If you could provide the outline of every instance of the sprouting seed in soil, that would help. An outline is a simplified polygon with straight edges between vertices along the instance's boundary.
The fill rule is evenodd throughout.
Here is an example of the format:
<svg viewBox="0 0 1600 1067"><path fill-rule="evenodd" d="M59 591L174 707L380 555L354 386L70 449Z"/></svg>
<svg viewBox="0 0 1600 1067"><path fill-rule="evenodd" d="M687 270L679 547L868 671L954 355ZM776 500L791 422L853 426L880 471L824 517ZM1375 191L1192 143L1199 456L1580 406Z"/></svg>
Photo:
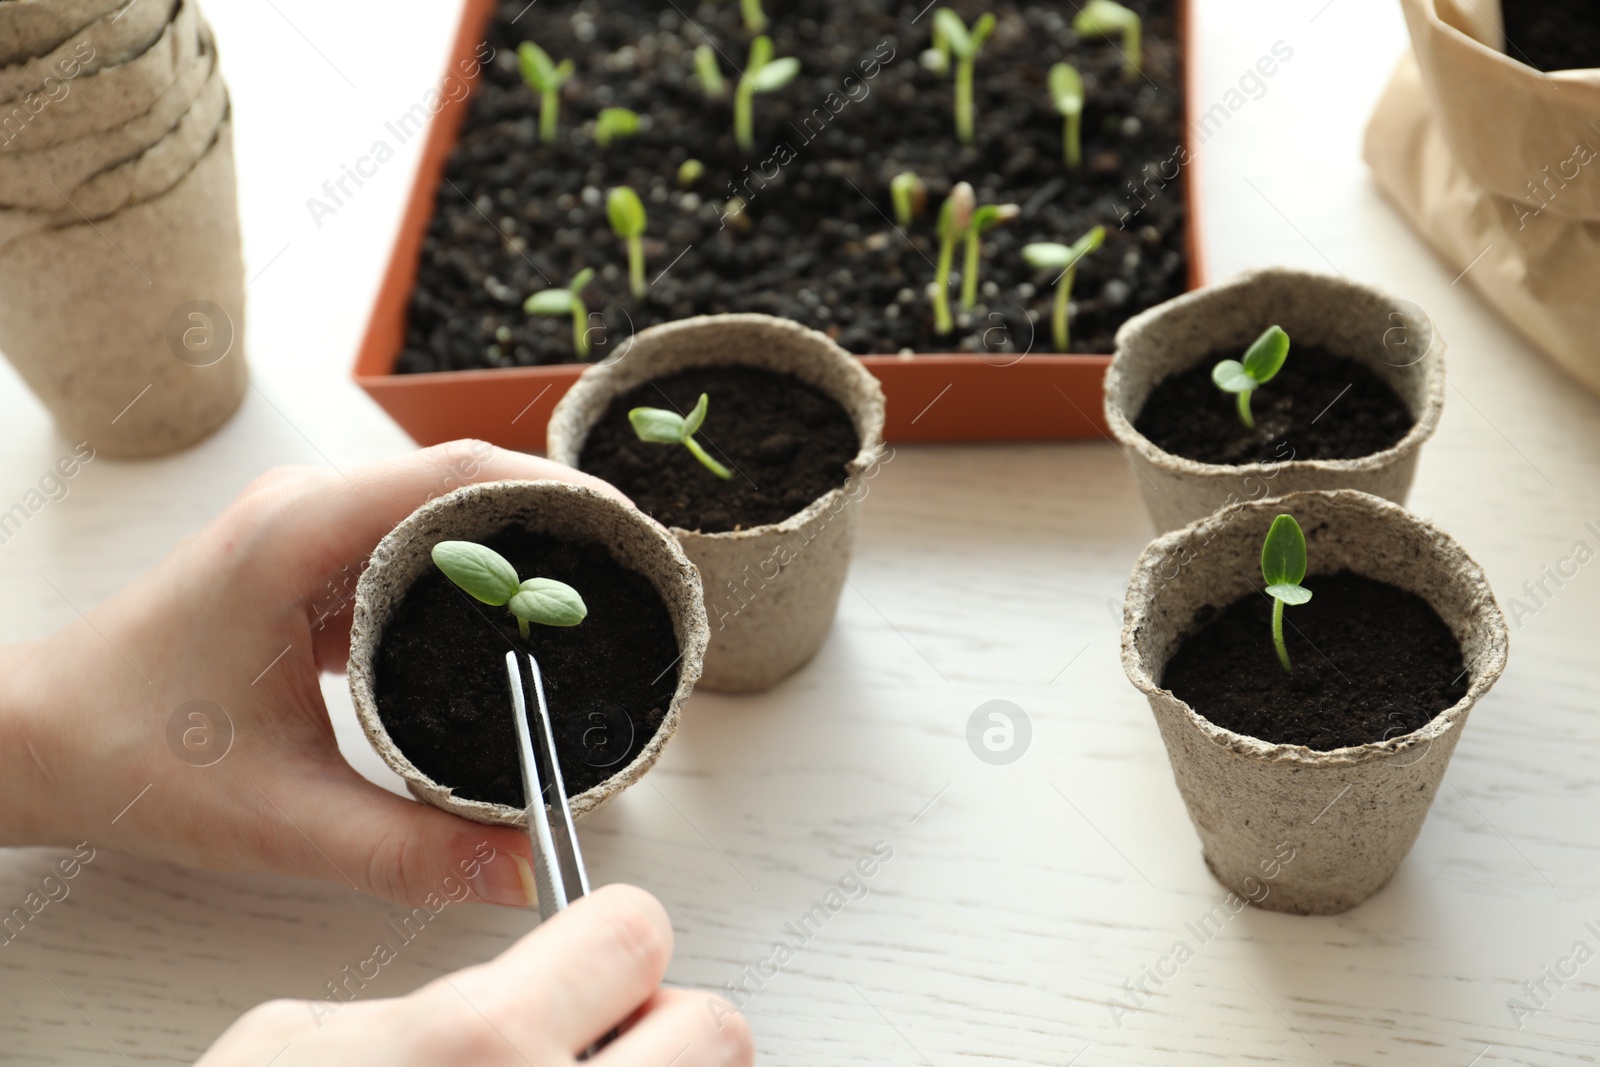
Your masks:
<svg viewBox="0 0 1600 1067"><path fill-rule="evenodd" d="M761 0L741 0L741 10L744 27L748 32L758 34L763 33L768 25L768 20L762 8Z"/></svg>
<svg viewBox="0 0 1600 1067"><path fill-rule="evenodd" d="M962 144L971 144L974 133L973 106L973 76L975 61L984 43L997 25L994 13L981 14L970 29L952 8L939 8L934 17L934 51L944 57L946 67L953 58L955 67L955 122L958 139Z"/></svg>
<svg viewBox="0 0 1600 1067"><path fill-rule="evenodd" d="M696 47L693 54L695 74L705 95L709 98L720 98L726 91L725 82L719 66L716 51L708 44L703 44Z"/></svg>
<svg viewBox="0 0 1600 1067"><path fill-rule="evenodd" d="M1079 72L1068 63L1056 63L1048 71L1048 86L1053 105L1058 113L1063 116L1063 148L1065 165L1071 170L1081 165L1081 140L1080 129L1084 98L1083 84Z"/></svg>
<svg viewBox="0 0 1600 1067"><path fill-rule="evenodd" d="M697 159L691 158L685 160L677 170L677 182L681 188L689 188L696 184L705 174L705 165Z"/></svg>
<svg viewBox="0 0 1600 1067"><path fill-rule="evenodd" d="M964 181L955 186L939 210L937 225L939 252L933 291L936 334L943 336L952 332L954 325L949 307L948 294L949 276L952 268L956 243L966 235L975 209L975 195L971 185Z"/></svg>
<svg viewBox="0 0 1600 1067"><path fill-rule="evenodd" d="M985 232L1020 216L1020 208L1017 204L982 205L973 211L969 227L965 236L965 256L962 274L961 306L963 310L971 310L977 302L981 236Z"/></svg>
<svg viewBox="0 0 1600 1067"><path fill-rule="evenodd" d="M741 149L748 150L753 147L753 101L755 93L770 93L782 88L795 78L800 70L800 61L793 57L773 58L773 45L770 37L761 34L752 41L746 68L735 89L735 134L737 143Z"/></svg>
<svg viewBox="0 0 1600 1067"><path fill-rule="evenodd" d="M549 316L571 315L572 320L574 352L580 360L587 360L590 353L590 345L588 339L588 312L581 295L584 288L592 281L595 272L585 267L576 274L566 288L551 288L530 295L524 303L524 312L530 315Z"/></svg>
<svg viewBox="0 0 1600 1067"><path fill-rule="evenodd" d="M579 593L569 585L550 578L519 579L513 565L497 552L474 542L450 540L436 543L430 551L433 561L450 581L476 600L489 605L507 607L516 618L521 636L526 640L530 635L529 623L561 627L577 626L587 616L587 608Z"/></svg>
<svg viewBox="0 0 1600 1067"><path fill-rule="evenodd" d="M608 107L601 110L596 117L594 135L596 143L602 148L608 147L614 139L636 136L640 128L640 116L630 109L619 107Z"/></svg>
<svg viewBox="0 0 1600 1067"><path fill-rule="evenodd" d="M556 65L544 50L532 42L525 41L519 46L517 54L520 72L524 81L531 89L540 94L540 115L539 128L541 142L548 143L555 141L558 122L561 89L574 72L573 60L567 59Z"/></svg>
<svg viewBox="0 0 1600 1067"><path fill-rule="evenodd" d="M686 418L671 410L648 407L640 407L629 410L628 418L639 440L650 443L679 444L685 446L696 459L716 476L724 480L731 479L733 473L709 455L693 437L705 421L709 402L707 394L702 393L693 409Z"/></svg>
<svg viewBox="0 0 1600 1067"><path fill-rule="evenodd" d="M1214 384L1224 392L1237 394L1237 408L1240 420L1249 429L1255 429L1255 422L1251 409L1251 398L1255 389L1269 381L1280 371L1286 360L1290 345L1289 337L1279 326L1273 325L1263 332L1247 349L1242 360L1223 359L1213 368L1212 377Z"/></svg>
<svg viewBox="0 0 1600 1067"><path fill-rule="evenodd" d="M1073 18L1073 29L1082 38L1094 37L1107 38L1120 34L1124 76L1131 79L1140 74L1141 58L1141 20L1135 12L1113 0L1089 0Z"/></svg>
<svg viewBox="0 0 1600 1067"><path fill-rule="evenodd" d="M1312 598L1312 592L1301 585L1307 571L1307 548L1303 532L1297 521L1289 514L1280 514L1273 521L1262 548L1261 566L1267 594L1273 599L1272 636L1278 658L1285 672L1292 670L1283 635L1283 610L1285 605L1303 605Z"/></svg>
<svg viewBox="0 0 1600 1067"><path fill-rule="evenodd" d="M642 238L647 224L646 210L636 192L627 186L617 186L607 196L607 216L612 229L625 243L628 252L630 289L635 299L642 299L646 291Z"/></svg>
<svg viewBox="0 0 1600 1067"><path fill-rule="evenodd" d="M908 171L897 174L891 181L890 186L891 199L896 220L901 227L909 227L917 216L923 211L926 201L926 186L917 174Z"/></svg>
<svg viewBox="0 0 1600 1067"><path fill-rule="evenodd" d="M1070 339L1068 317L1072 287L1078 262L1084 256L1100 247L1105 237L1104 227L1096 226L1070 245L1049 242L1033 243L1023 246L1022 255L1028 265L1037 269L1058 271L1052 318L1052 334L1055 347L1060 352L1067 352Z"/></svg>

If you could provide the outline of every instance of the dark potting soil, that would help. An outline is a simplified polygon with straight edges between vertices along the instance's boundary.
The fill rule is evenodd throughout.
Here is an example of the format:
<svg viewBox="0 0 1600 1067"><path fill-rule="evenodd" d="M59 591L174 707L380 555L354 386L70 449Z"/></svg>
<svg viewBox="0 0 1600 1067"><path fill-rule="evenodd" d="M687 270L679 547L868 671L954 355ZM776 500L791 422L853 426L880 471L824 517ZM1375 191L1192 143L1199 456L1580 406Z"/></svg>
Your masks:
<svg viewBox="0 0 1600 1067"><path fill-rule="evenodd" d="M509 528L483 541L511 561L521 577L553 577L578 589L589 613L576 628L533 626L525 643L509 610L475 602L432 567L407 591L381 640L375 660L375 694L380 716L392 739L417 768L465 799L524 807L524 797L504 654L514 647L530 650L540 663L564 784L572 797L623 769L657 731L676 688L678 647L669 613L649 580L617 563L602 545L567 542L520 528Z"/></svg>
<svg viewBox="0 0 1600 1067"><path fill-rule="evenodd" d="M1386 583L1342 571L1310 576L1303 583L1314 595L1307 604L1285 608L1284 634L1293 669L1284 674L1271 637L1272 600L1263 592L1250 593L1219 611L1209 607L1196 614L1196 631L1182 642L1165 669L1161 684L1214 724L1270 743L1303 745L1317 751L1381 741L1415 731L1462 698L1469 686L1459 643L1424 599Z"/></svg>
<svg viewBox="0 0 1600 1067"><path fill-rule="evenodd" d="M1071 5L950 0L967 22L991 9L1000 19L975 69L976 141L962 148L954 134L952 79L919 66L933 23L921 0L765 0L776 55L798 57L803 71L784 88L754 100L755 147L743 152L732 137L731 89L751 44L736 3L661 4L644 0L503 0L486 34L493 49L439 187L411 300L400 373L574 362L570 320L526 317L521 303L536 290L563 285L585 266L599 273L585 292L598 359L639 328L696 314L744 311L778 314L826 332L852 353L1048 351L1052 275L1024 265L1020 247L1035 240L1069 243L1098 223L1107 227L1106 244L1080 263L1073 292L1072 351L1110 353L1114 331L1126 318L1186 289L1183 96L1174 0L1126 0L1144 19L1144 76L1125 80L1112 42L1076 39ZM937 337L925 288L935 275L935 209L960 180L972 182L980 203L1017 203L1023 216L985 235L980 303L948 337ZM537 141L538 101L516 72L515 48L530 39L578 68L564 89L556 144ZM604 194L621 183L635 188L648 210L645 298L629 296L624 250L607 223ZM1046 92L1047 70L1060 60L1078 67L1086 84L1082 168L1068 172L1062 162L1062 124ZM928 208L902 235L891 222L890 179L908 169L928 183ZM593 117L605 106L629 107L647 118L648 127L601 150L593 141ZM707 39L717 47L730 95L707 101L692 73L692 51ZM705 176L687 191L675 181L680 164L691 157L705 164ZM743 217L722 225L723 205L736 194L747 203ZM961 256L950 285L954 307Z"/></svg>
<svg viewBox="0 0 1600 1067"><path fill-rule="evenodd" d="M1600 8L1591 0L1501 0L1507 55L1543 71L1600 68Z"/></svg>
<svg viewBox="0 0 1600 1067"><path fill-rule="evenodd" d="M845 466L860 451L860 438L848 412L832 398L794 377L754 368L723 366L691 369L645 383L616 398L590 432L578 462L580 469L606 480L628 495L640 509L665 525L709 533L729 531L782 521L846 482ZM695 438L709 454L735 473L729 480L718 478L682 446L640 442L627 417L628 410L642 405L689 413L703 392L709 396L707 421Z"/></svg>
<svg viewBox="0 0 1600 1067"><path fill-rule="evenodd" d="M1239 358L1239 352L1215 352L1193 367L1157 382L1135 420L1135 428L1164 451L1200 462L1218 464L1270 463L1297 460L1359 458L1394 446L1409 432L1416 420L1396 392L1365 365L1310 345L1292 345L1287 362L1276 376L1254 392L1250 406L1257 427L1247 429L1238 416L1236 395L1223 393L1212 381L1211 370L1223 358Z"/></svg>

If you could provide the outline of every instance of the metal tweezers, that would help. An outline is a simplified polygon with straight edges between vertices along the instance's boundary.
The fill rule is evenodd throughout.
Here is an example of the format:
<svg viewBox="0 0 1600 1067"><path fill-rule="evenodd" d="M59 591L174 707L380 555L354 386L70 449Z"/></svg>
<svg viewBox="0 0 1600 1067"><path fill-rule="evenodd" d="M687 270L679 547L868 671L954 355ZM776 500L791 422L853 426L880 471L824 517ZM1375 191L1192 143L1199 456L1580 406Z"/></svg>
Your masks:
<svg viewBox="0 0 1600 1067"><path fill-rule="evenodd" d="M589 892L588 881L557 756L540 667L532 653L524 654L531 673L533 704L537 709L537 727L529 730L527 677L520 671L517 651L508 651L506 659L524 785L528 831L532 843L534 875L541 923ZM619 1035L615 1028L577 1056L580 1061L588 1058ZM545 803L544 782L550 782L550 804Z"/></svg>
<svg viewBox="0 0 1600 1067"><path fill-rule="evenodd" d="M541 921L548 919L590 890L555 749L552 726L539 665L531 653L523 654L530 669L538 725L530 732L526 678L520 670L517 651L507 651L506 663L515 717L525 795L527 826L532 845L534 873ZM544 783L550 784L548 807Z"/></svg>

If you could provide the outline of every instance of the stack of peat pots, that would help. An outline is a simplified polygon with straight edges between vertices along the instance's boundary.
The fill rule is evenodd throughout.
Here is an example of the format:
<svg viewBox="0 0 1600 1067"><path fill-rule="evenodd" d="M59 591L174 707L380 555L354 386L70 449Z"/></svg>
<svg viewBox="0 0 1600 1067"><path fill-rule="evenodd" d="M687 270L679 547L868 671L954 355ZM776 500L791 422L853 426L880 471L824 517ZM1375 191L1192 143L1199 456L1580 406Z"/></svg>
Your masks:
<svg viewBox="0 0 1600 1067"><path fill-rule="evenodd" d="M1135 564L1125 599L1122 654L1125 673L1150 702L1209 868L1230 891L1229 903L1304 914L1332 914L1354 907L1388 883L1416 839L1470 711L1504 669L1509 647L1505 622L1481 569L1451 537L1403 508L1421 447L1436 428L1444 398L1444 345L1416 306L1346 279L1286 270L1263 270L1176 299L1133 318L1121 328L1106 384L1105 414L1160 534ZM1292 515L1304 532L1310 601L1283 614L1293 668L1284 674L1270 631L1273 600L1265 591L1263 545L1277 515ZM1273 324L1291 338L1285 372L1256 391L1257 439L1225 424L1235 404L1211 385L1210 371L1220 358L1237 358ZM1214 438L1233 436L1257 449L1197 458L1168 450L1202 417L1202 409L1225 413ZM1418 694L1402 692L1391 651L1422 643L1425 631L1441 656ZM1303 452L1339 452L1331 427L1375 422L1385 402L1395 414L1372 448L1321 459ZM1321 693L1337 689L1353 693L1378 725L1318 720ZM1363 627L1335 613L1351 611L1355 587L1409 614L1370 613Z"/></svg>
<svg viewBox="0 0 1600 1067"><path fill-rule="evenodd" d="M192 0L8 0L0 5L0 348L51 411L63 432L111 456L157 455L185 447L213 432L236 411L248 382L242 347L244 288L228 95L211 32Z"/></svg>

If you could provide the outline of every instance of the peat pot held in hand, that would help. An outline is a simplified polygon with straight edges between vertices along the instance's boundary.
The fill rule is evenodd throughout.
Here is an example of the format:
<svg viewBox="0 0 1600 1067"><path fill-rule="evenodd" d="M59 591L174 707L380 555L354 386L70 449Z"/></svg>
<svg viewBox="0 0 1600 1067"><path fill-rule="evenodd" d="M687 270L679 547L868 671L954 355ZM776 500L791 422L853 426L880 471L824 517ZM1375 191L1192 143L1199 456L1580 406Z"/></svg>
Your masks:
<svg viewBox="0 0 1600 1067"><path fill-rule="evenodd" d="M1343 490L1306 492L1234 506L1154 540L1136 563L1126 596L1121 658L1128 677L1150 702L1209 868L1226 887L1262 908L1306 914L1335 914L1357 905L1386 885L1414 843L1473 705L1490 689L1507 663L1507 627L1481 569L1452 538L1398 506L1369 494ZM1263 544L1279 514L1294 516L1304 533L1309 599L1283 611L1285 672L1273 634L1273 599L1263 591Z"/></svg>
<svg viewBox="0 0 1600 1067"><path fill-rule="evenodd" d="M1437 426L1444 399L1444 344L1418 306L1340 277L1274 268L1251 272L1163 303L1129 320L1118 330L1115 356L1106 376L1105 413L1109 428L1135 472L1137 484L1158 532L1175 529L1234 503L1304 490L1358 489L1404 504L1420 450ZM1221 360L1239 360L1268 327L1279 326L1289 338L1287 359L1243 404L1212 381L1213 370ZM1240 407L1251 413L1254 426L1247 426Z"/></svg>
<svg viewBox="0 0 1600 1067"><path fill-rule="evenodd" d="M859 506L880 460L885 399L876 379L826 335L786 320L754 313L692 317L636 333L611 360L587 370L556 407L549 424L548 456L610 481L674 533L702 575L711 636L701 684L722 691L754 691L769 687L807 662L821 645L831 624L848 570ZM701 395L708 397L704 421L684 444L641 439L629 415L635 408L656 408L667 422L693 413Z"/></svg>
<svg viewBox="0 0 1600 1067"><path fill-rule="evenodd" d="M672 734L700 669L707 638L700 579L674 539L628 505L591 489L557 481L504 481L468 485L419 507L379 543L356 588L348 679L357 715L373 747L420 800L482 823L527 826L504 655L515 647L533 652L541 666L562 774L575 816L585 815L640 778L654 764ZM478 602L450 582L431 559L434 545L449 540L478 542L506 557L521 578L552 578L578 590L588 614L575 626L532 626L525 640L511 611Z"/></svg>

